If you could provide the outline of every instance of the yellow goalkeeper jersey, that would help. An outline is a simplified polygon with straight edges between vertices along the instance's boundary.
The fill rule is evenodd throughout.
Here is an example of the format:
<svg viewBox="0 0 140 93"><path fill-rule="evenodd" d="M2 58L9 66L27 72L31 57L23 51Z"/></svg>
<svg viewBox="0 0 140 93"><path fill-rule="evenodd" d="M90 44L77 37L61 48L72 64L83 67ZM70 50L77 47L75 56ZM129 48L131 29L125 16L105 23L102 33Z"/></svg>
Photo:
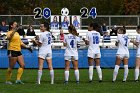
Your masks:
<svg viewBox="0 0 140 93"><path fill-rule="evenodd" d="M11 39L9 40L8 49L9 50L17 51L21 51L21 46L23 43L20 38L20 34L19 36L18 32L15 32L15 33ZM8 31L7 34L7 36L8 38L13 31Z"/></svg>

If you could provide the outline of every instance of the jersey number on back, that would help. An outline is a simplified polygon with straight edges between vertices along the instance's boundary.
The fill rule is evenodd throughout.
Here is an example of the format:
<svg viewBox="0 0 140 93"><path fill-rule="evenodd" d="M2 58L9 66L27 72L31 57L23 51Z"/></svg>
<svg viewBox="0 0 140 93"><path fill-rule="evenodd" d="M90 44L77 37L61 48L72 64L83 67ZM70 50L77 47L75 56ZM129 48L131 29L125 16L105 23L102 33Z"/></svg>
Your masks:
<svg viewBox="0 0 140 93"><path fill-rule="evenodd" d="M125 42L125 45L127 48L128 38L124 38Z"/></svg>
<svg viewBox="0 0 140 93"><path fill-rule="evenodd" d="M93 36L93 44L99 44L99 37L97 36Z"/></svg>
<svg viewBox="0 0 140 93"><path fill-rule="evenodd" d="M51 37L48 37L48 44L51 44Z"/></svg>
<svg viewBox="0 0 140 93"><path fill-rule="evenodd" d="M71 40L70 44L73 49L74 47L74 40Z"/></svg>

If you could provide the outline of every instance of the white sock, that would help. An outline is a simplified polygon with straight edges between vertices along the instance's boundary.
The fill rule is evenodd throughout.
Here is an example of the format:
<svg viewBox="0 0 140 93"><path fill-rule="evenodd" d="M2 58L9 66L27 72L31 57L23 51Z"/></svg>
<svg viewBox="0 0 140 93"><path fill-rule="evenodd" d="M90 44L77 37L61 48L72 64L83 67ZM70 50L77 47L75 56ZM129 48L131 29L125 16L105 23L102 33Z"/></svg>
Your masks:
<svg viewBox="0 0 140 93"><path fill-rule="evenodd" d="M138 80L139 74L139 69L136 68L135 71L135 80Z"/></svg>
<svg viewBox="0 0 140 93"><path fill-rule="evenodd" d="M124 65L124 76L123 81L126 81L128 75L129 69L128 70L128 65Z"/></svg>
<svg viewBox="0 0 140 93"><path fill-rule="evenodd" d="M42 70L38 70L38 83L39 85L41 80L42 74Z"/></svg>
<svg viewBox="0 0 140 93"><path fill-rule="evenodd" d="M79 81L79 70L78 69L74 71L75 77L76 77L76 81Z"/></svg>
<svg viewBox="0 0 140 93"><path fill-rule="evenodd" d="M115 81L117 76L118 72L120 66L116 65L115 66L113 74L113 81Z"/></svg>
<svg viewBox="0 0 140 93"><path fill-rule="evenodd" d="M93 66L89 66L89 80L91 81L93 77Z"/></svg>
<svg viewBox="0 0 140 93"><path fill-rule="evenodd" d="M50 70L51 82L52 85L54 82L54 70Z"/></svg>
<svg viewBox="0 0 140 93"><path fill-rule="evenodd" d="M102 71L100 67L101 66L96 66L97 71L99 78L99 80L102 80Z"/></svg>
<svg viewBox="0 0 140 93"><path fill-rule="evenodd" d="M65 71L65 81L68 81L69 77L69 71Z"/></svg>

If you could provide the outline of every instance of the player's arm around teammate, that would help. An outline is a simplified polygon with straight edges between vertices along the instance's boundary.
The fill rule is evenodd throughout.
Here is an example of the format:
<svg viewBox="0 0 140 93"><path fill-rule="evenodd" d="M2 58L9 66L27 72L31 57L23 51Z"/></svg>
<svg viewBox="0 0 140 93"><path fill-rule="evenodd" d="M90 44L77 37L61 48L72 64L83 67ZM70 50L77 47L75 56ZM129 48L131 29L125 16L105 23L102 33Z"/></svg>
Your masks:
<svg viewBox="0 0 140 93"><path fill-rule="evenodd" d="M69 34L65 36L64 41L64 46L66 46L65 55L64 53L65 59L65 70L64 74L65 78L65 82L63 83L68 84L69 76L70 64L71 60L74 68L74 72L76 79L76 83L79 83L79 77L78 62L78 57L77 42L79 42L80 41L78 37L77 38L78 33L77 35L75 27L71 25L71 26L68 27Z"/></svg>
<svg viewBox="0 0 140 93"><path fill-rule="evenodd" d="M123 82L125 82L127 78L129 70L128 69L128 64L129 54L128 45L130 41L130 40L126 34L126 30L123 28L119 28L118 31L117 41L115 45L119 46L118 47L118 49L116 55L116 59L115 66L113 74L113 81L111 82L115 82L116 81L116 77L117 77L121 62L123 62L124 68L124 75Z"/></svg>
<svg viewBox="0 0 140 93"><path fill-rule="evenodd" d="M88 56L87 54L88 58L89 70L89 82L92 82L93 76L93 71L94 65L93 67L93 62L95 62L96 67L99 78L99 82L103 81L102 80L102 71L100 67L100 58L101 56L99 44L100 38L100 33L98 32L100 28L100 26L96 23L92 23L90 24L89 24L88 28L88 32L86 36L86 39L83 39L85 43L85 44L89 45L88 50Z"/></svg>
<svg viewBox="0 0 140 93"><path fill-rule="evenodd" d="M38 60L38 67L39 65L38 70L38 78L37 83L40 84L41 84L40 82L41 80L44 61L46 58L47 65L48 63L48 68L50 71L51 80L51 84L54 84L54 72L52 64L52 51L51 47L52 37L51 33L49 31L49 24L45 22L43 23L41 23L40 26L40 31L42 32L39 37L39 41L33 40L32 41L36 43L39 47Z"/></svg>
<svg viewBox="0 0 140 93"><path fill-rule="evenodd" d="M9 25L9 31L7 33L7 40L9 41L8 48L8 49L9 65L6 76L6 84L11 84L13 83L9 80L11 80L12 72L13 69L17 61L20 66L20 68L18 70L17 75L17 79L15 83L20 84L25 84L21 81L21 77L23 73L23 71L25 66L23 57L21 51L21 46L28 48L30 47L28 47L21 41L20 36L16 31L17 31L17 22L10 22Z"/></svg>

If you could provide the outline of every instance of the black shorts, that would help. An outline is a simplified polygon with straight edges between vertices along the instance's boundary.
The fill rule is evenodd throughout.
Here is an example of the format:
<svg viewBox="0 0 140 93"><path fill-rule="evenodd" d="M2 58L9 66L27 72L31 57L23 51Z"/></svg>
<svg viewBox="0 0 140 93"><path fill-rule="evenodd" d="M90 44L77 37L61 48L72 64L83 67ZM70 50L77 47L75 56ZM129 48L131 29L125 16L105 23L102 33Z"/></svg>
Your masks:
<svg viewBox="0 0 140 93"><path fill-rule="evenodd" d="M8 54L9 57L17 57L23 54L19 51L8 50L7 54Z"/></svg>

